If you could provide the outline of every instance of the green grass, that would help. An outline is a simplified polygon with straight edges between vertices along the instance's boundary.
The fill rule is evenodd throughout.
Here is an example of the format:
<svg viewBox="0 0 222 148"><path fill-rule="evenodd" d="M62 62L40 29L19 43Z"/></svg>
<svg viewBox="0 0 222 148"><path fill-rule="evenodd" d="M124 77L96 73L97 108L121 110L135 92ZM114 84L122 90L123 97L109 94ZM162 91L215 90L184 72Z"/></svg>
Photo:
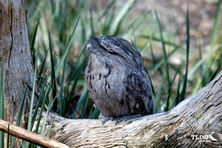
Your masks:
<svg viewBox="0 0 222 148"><path fill-rule="evenodd" d="M171 93L171 81L169 71L168 60L168 56L166 50L165 43L162 31L162 28L160 24L160 20L159 20L157 12L155 10L155 16L158 24L160 35L162 47L162 50L164 58L164 64L166 75L167 84L168 90L166 104L165 111L168 111L169 109L169 101Z"/></svg>
<svg viewBox="0 0 222 148"><path fill-rule="evenodd" d="M5 96L5 79L4 68L4 64L2 61L1 66L1 84L0 93L1 91L0 98L1 98L0 103L1 103L0 108L0 119L4 120L4 115L5 109L4 111L5 107L4 108L5 104L5 100L4 102ZM0 148L4 148L4 132L0 131L0 140L1 138L0 143Z"/></svg>
<svg viewBox="0 0 222 148"><path fill-rule="evenodd" d="M190 29L189 24L190 24L189 19L189 0L187 3L186 19L186 65L184 80L182 89L180 101L183 101L185 98L186 92L187 82L188 70L189 62L189 58L190 42L190 31L189 27Z"/></svg>
<svg viewBox="0 0 222 148"><path fill-rule="evenodd" d="M103 7L93 1L78 1L74 3L67 1L58 0L45 2L39 2L35 12L30 16L29 27L33 28L32 39L32 46L37 54L38 65L37 69L38 79L40 86L43 90L41 96L47 93L45 100L47 106L54 98L55 100L52 110L67 118L99 118L99 110L93 105L93 101L89 97L84 78L84 72L87 62L87 54L85 51L85 47L88 40L92 35L103 35L108 34L121 36L131 40L130 36L133 36L133 44L141 49L142 55L149 56L153 62L146 64L145 60L145 66L149 73L152 81L153 95L156 106L155 112L167 111L176 105L181 101L185 99L186 95L191 95L187 91L189 86L189 90L197 90L207 84L218 72L221 67L218 63L220 59L214 59L212 54L206 58L213 62L207 63L205 57L201 56L199 60L194 62L190 62L191 53L190 50L190 38L189 34L190 28L189 11L187 8L187 13L184 17L186 21L186 44L181 44L175 41L176 35L167 31L167 25L160 19L157 11L154 11L155 17L153 17L153 12L149 12L141 18L134 13L131 8L135 6L136 1L132 0L122 3L121 7L118 6L118 1L113 0ZM217 32L219 24L220 12L219 14L221 0L219 0L213 28L211 46L217 43ZM178 66L169 62L170 58L182 53L184 61ZM154 48L163 54L160 60L153 50ZM156 84L154 83L153 76L160 75ZM198 80L200 74L205 76L203 80ZM37 3L30 2L28 8ZM144 26L150 26L151 28L145 29ZM187 51L185 55L183 51ZM50 9L43 9L47 7ZM148 18L149 22L146 21Z"/></svg>
<svg viewBox="0 0 222 148"><path fill-rule="evenodd" d="M150 12L145 12L141 15L132 9L138 1L130 0L126 2L114 0L107 1L107 4L99 4L94 1L84 0L74 2L72 1L53 0L47 1L42 0L36 1L27 0L28 17L28 21L30 33L30 45L33 57L33 61L36 65L34 80L39 88L37 107L33 109L33 105L35 90L35 83L33 85L28 126L28 130L33 130L37 133L44 135L49 136L51 130L45 131L46 119L43 119L43 126L40 126L40 118L36 117L40 107L40 117L45 109L47 115L50 111L54 111L64 117L77 119L84 118L95 119L99 118L100 113L90 97L85 83L84 74L88 55L85 51L86 44L91 36L112 35L118 35L132 42L141 52L144 59L145 67L149 74L152 81L153 96L155 104L155 113L161 112L169 110L190 95L209 83L222 68L222 43L222 33L219 29L221 24L220 18L221 0L218 0L217 10L215 16L214 25L212 29L211 42L209 46L211 46L210 53L206 56L202 55L202 51L205 47L198 49L200 54L199 59L192 59L192 51L197 49L190 49L190 42L192 39L189 35L190 28L189 27L192 23L189 18L189 9L184 17L186 21L186 43L181 43L176 41L177 35L167 30L169 26L162 18L158 10ZM4 118L4 92L4 82L1 81L1 118ZM21 103L17 120L15 125L20 125L20 122L27 90L24 90L24 97ZM176 65L170 62L170 58L178 56L182 55L181 65ZM37 125L35 129L32 129L35 120L37 120ZM24 142L22 147L27 147L28 143ZM4 138L3 133L1 133L1 138ZM3 73L0 79L4 79ZM37 147L35 144L30 147ZM192 89L192 93L187 91ZM14 145L15 138L12 139Z"/></svg>

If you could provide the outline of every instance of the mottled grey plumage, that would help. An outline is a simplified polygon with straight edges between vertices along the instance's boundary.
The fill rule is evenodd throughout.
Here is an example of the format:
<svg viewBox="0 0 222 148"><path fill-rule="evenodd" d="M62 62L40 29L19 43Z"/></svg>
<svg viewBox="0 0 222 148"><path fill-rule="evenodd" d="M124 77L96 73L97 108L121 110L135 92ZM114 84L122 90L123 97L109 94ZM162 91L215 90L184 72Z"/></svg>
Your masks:
<svg viewBox="0 0 222 148"><path fill-rule="evenodd" d="M144 115L153 113L154 103L153 105L151 85L148 75L144 70L143 61L141 56L139 52L136 47L131 44L127 41L119 37L111 36L104 36L102 37L93 37L88 44L86 49L90 52L88 64L86 68L85 75L86 80L90 95L101 112L105 117L112 117L116 118L131 115L141 114Z"/></svg>

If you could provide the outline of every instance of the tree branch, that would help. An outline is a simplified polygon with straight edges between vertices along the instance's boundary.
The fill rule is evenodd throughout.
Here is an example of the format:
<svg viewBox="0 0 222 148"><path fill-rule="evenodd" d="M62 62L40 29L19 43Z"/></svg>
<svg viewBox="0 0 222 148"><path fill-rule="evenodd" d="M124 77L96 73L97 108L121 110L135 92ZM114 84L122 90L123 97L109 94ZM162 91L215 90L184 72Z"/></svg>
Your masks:
<svg viewBox="0 0 222 148"><path fill-rule="evenodd" d="M5 132L7 133L9 127L9 134L17 137L30 142L33 143L37 144L44 147L51 148L49 147L60 148L70 148L67 145L60 143L56 141L40 135L29 131L24 129L25 128L18 127L13 125L6 121L0 119L0 130Z"/></svg>
<svg viewBox="0 0 222 148"><path fill-rule="evenodd" d="M222 70L218 76L207 85L196 93L186 99L168 112L161 113L142 117L125 121L115 125L115 122L109 121L103 125L101 124L101 120L80 119L76 120L66 119L54 114L50 114L48 120L49 124L54 120L53 126L51 134L51 138L55 139L72 147L113 147L118 146L123 147L127 146L132 147L184 147L219 146L222 142ZM220 139L212 137L212 133L216 135Z"/></svg>

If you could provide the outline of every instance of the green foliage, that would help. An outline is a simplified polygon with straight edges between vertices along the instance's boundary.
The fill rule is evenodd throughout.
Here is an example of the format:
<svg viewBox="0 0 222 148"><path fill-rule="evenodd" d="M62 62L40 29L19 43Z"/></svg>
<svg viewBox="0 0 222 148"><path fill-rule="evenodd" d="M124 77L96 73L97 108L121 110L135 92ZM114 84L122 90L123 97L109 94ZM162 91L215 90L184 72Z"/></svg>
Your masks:
<svg viewBox="0 0 222 148"><path fill-rule="evenodd" d="M93 8L96 3L87 3L90 1L78 1L74 4L70 1L64 1L60 0L56 1L50 0L52 1L45 2L39 1L38 3L34 2L28 2L28 8L35 8L36 11L30 15L29 22L29 26L35 31L31 31L31 38L32 36L31 44L36 55L37 65L37 72L38 84L42 90L40 95L41 97L46 96L42 99L47 107L52 100L55 99L52 110L68 118L98 118L99 114L99 110L94 106L92 101L89 97L84 80L84 72L87 61L87 55L85 52L85 48L89 38L96 33L105 34L109 33L118 35L121 30L122 24L128 13L136 0L130 0L129 2L125 3L120 12L116 8L117 1L112 1L107 5L106 9L100 9L102 13L98 16L94 16L95 12ZM48 39L46 36L46 30L48 33Z"/></svg>
<svg viewBox="0 0 222 148"><path fill-rule="evenodd" d="M166 31L168 24L161 24L163 20L159 19L157 12L153 13L147 12L147 15L142 16L143 18L132 17L135 13L130 9L135 5L135 0L130 0L122 4L120 8L118 5L119 1L113 0L105 4L98 4L93 1L86 0L73 2L60 0L56 1L49 1L30 2L27 8L31 8L35 5L35 10L29 18L29 25L31 29L31 33L32 38L31 42L36 54L38 83L42 90L40 95L47 107L51 101L55 99L52 110L67 118L99 118L99 110L95 106L89 97L84 78L84 72L87 61L87 55L85 48L89 38L94 35L118 35L123 37L127 37L133 35L133 44L141 49L141 54L151 56L152 62L149 66L145 65L149 73L152 80L157 73L161 73L158 84L152 84L153 96L156 105L155 112L167 111L184 99L187 93L187 86L191 87L191 89L196 90L208 83L218 72L221 65L217 64L215 69L215 63L218 63L217 59L213 60L213 53L206 58L210 60L211 65L205 63L206 57L201 57L196 63L198 64L189 65L190 50L189 23L189 10L187 10L186 21L186 28L187 32L186 37L186 46L175 41L176 36ZM219 13L221 0L219 0L217 12L212 35L211 46L217 43L217 32L219 24ZM182 54L184 49L187 53L184 57L185 61L179 67L169 62L169 59L177 54ZM152 46L159 46L159 51L162 51L163 58L158 60ZM204 79L195 84L191 82L204 73ZM146 24L144 16L150 21ZM151 27L144 31L146 25Z"/></svg>
<svg viewBox="0 0 222 148"><path fill-rule="evenodd" d="M5 80L4 76L5 78L4 71L4 64L2 61L1 66L1 80L0 95L0 104L1 102L0 107L0 119L4 120L4 110L5 108L4 109L5 103L4 104L5 100L4 102L5 96ZM3 148L4 148L4 132L0 131L0 147Z"/></svg>
<svg viewBox="0 0 222 148"><path fill-rule="evenodd" d="M19 126L20 124L20 123L22 116L24 104L26 96L28 86L26 84L26 86L23 98L19 108L19 110L16 122L16 126ZM11 148L14 148L14 146L16 138L14 137L12 137L12 139Z"/></svg>
<svg viewBox="0 0 222 148"><path fill-rule="evenodd" d="M187 81L188 72L189 58L190 42L190 36L189 23L190 25L189 20L189 3L188 3L186 15L186 67L185 67L186 69L184 79L184 81L181 94L180 101L183 101L185 98L186 91Z"/></svg>
<svg viewBox="0 0 222 148"><path fill-rule="evenodd" d="M171 93L171 88L172 88L171 86L171 82L169 73L168 58L166 51L165 42L163 36L162 30L158 16L156 10L155 13L156 18L159 28L160 35L162 47L162 49L164 57L164 64L165 66L166 78L168 86L168 91L166 105L165 111L168 111L169 109L169 101Z"/></svg>

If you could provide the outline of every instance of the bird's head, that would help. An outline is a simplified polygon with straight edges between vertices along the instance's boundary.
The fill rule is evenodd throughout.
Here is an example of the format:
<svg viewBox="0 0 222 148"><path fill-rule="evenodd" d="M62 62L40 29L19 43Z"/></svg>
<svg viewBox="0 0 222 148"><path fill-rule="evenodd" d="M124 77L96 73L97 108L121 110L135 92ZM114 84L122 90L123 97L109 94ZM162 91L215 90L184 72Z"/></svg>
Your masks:
<svg viewBox="0 0 222 148"><path fill-rule="evenodd" d="M105 57L109 59L110 59L133 66L138 67L142 67L143 63L142 58L139 52L135 46L134 46L126 40L123 39L119 37L106 35L107 36L97 37L91 37L91 38L86 48L90 53Z"/></svg>

